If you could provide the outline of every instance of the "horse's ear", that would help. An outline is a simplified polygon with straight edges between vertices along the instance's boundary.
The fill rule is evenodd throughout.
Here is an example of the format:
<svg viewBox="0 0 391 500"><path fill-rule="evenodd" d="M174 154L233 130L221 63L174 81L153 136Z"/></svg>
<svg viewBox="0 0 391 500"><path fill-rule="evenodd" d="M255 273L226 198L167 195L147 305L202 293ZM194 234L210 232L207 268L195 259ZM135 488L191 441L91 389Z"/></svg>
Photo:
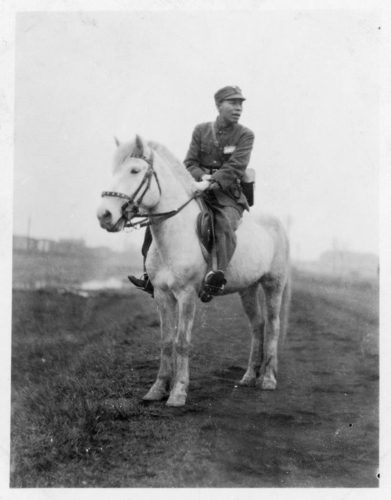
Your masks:
<svg viewBox="0 0 391 500"><path fill-rule="evenodd" d="M120 145L120 141L116 138L118 137L114 137L115 142L117 147L121 146Z"/></svg>
<svg viewBox="0 0 391 500"><path fill-rule="evenodd" d="M140 136L136 135L136 139L135 143L136 149L137 147L138 154L143 155L144 153L144 145L143 141Z"/></svg>

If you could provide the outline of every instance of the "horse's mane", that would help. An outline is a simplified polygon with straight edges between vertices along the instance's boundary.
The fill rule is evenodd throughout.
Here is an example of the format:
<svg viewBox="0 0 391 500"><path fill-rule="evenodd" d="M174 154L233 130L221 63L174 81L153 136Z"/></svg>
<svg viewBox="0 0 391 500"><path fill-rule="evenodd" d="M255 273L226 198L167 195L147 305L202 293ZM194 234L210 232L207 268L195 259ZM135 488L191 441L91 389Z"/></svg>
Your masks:
<svg viewBox="0 0 391 500"><path fill-rule="evenodd" d="M163 159L167 161L169 165L175 172L177 176L181 181L183 185L190 195L192 193L192 189L194 185L195 180L182 162L176 158L174 154L169 151L166 147L157 142L153 141L148 141L148 146L159 154Z"/></svg>
<svg viewBox="0 0 391 500"><path fill-rule="evenodd" d="M169 151L166 147L155 141L148 141L147 145L163 159L175 173L177 177L185 188L190 195L195 181L194 179L181 161L176 158L174 154ZM114 159L113 168L114 170L123 163L128 156L132 154L141 154L144 152L139 150L139 147L134 140L126 143L121 143L118 148Z"/></svg>

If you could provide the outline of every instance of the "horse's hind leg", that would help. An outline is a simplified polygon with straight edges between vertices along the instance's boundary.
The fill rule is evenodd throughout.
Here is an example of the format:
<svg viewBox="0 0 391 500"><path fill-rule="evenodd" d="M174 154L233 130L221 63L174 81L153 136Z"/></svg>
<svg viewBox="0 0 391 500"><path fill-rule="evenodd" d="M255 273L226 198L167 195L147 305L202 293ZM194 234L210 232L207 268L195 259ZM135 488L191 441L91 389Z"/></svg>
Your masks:
<svg viewBox="0 0 391 500"><path fill-rule="evenodd" d="M258 298L258 292L259 284L256 283L244 291L240 292L240 296L243 309L248 318L250 324L251 340L251 345L247 371L240 382L240 385L249 386L254 385L259 374L263 358L263 337L265 324Z"/></svg>
<svg viewBox="0 0 391 500"><path fill-rule="evenodd" d="M176 312L176 298L171 294L164 294L155 288L155 294L158 305L161 323L161 356L160 367L156 381L147 394L142 399L152 401L160 400L167 396L172 377L173 370L172 363L172 352L175 334Z"/></svg>
<svg viewBox="0 0 391 500"><path fill-rule="evenodd" d="M264 343L264 357L261 369L261 375L257 383L263 390L274 390L277 385L277 375L278 361L277 356L278 342L280 331L280 313L282 301L282 296L285 284L279 276L275 276L271 274L267 274L260 280L265 294L266 312L267 319L266 323Z"/></svg>

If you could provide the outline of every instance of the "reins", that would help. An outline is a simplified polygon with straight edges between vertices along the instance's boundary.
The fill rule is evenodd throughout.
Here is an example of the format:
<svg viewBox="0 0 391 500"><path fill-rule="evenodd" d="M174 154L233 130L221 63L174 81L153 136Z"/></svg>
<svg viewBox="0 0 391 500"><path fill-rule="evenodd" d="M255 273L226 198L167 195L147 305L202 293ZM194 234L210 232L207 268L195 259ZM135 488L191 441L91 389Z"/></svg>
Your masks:
<svg viewBox="0 0 391 500"><path fill-rule="evenodd" d="M125 228L139 229L143 227L149 226L170 218L176 215L182 210L193 200L202 194L199 190L188 200L177 209L166 212L153 214L139 213L139 207L146 193L150 187L152 176L154 176L159 189L159 193L161 194L161 187L156 172L153 167L153 151L150 159L142 155L131 155L131 157L142 159L148 163L148 168L140 184L132 196L117 192L111 191L103 191L101 195L103 197L115 197L125 199L128 201L121 207L121 212L122 216L115 226L120 223L122 219L126 220L124 227ZM134 217L140 218L144 217L144 219L135 223L131 222ZM141 190L145 183L146 184L145 188L139 198L136 200L137 195ZM161 218L158 220L151 220L151 218Z"/></svg>

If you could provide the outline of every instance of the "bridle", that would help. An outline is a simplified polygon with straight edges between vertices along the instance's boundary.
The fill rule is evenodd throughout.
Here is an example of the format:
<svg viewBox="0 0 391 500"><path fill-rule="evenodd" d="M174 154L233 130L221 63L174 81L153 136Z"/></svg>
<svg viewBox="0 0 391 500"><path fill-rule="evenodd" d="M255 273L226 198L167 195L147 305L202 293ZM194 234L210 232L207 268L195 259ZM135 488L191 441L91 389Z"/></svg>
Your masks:
<svg viewBox="0 0 391 500"><path fill-rule="evenodd" d="M151 153L151 158L148 158L143 155L131 155L132 158L139 158L145 161L149 165L140 184L132 196L117 192L111 191L103 191L101 197L115 197L128 200L121 206L121 217L117 222L116 227L123 219L127 220L124 227L133 227L133 225L130 221L135 217L142 216L139 212L139 207L146 193L150 187L152 176L154 176L158 186L161 195L161 187L156 173L153 167L153 153ZM142 189L145 184L145 188L137 200L136 198Z"/></svg>
<svg viewBox="0 0 391 500"><path fill-rule="evenodd" d="M151 184L152 176L155 178L160 194L162 193L158 177L156 172L153 167L154 157L151 151L151 158L148 158L143 155L129 155L133 158L139 158L147 162L148 166L147 170L140 184L134 193L130 196L119 192L109 191L103 191L101 195L103 197L115 197L127 200L121 207L121 217L110 231L115 231L118 225L124 220L125 220L124 228L128 228L137 229L151 225L174 216L178 213L194 199L202 194L198 190L191 198L177 209L169 212L150 214L139 212L139 207L143 199ZM145 217L143 220L136 222L131 222L134 217L140 218ZM145 188L137 200L137 196L145 184ZM157 220L151 220L151 218L161 218Z"/></svg>

